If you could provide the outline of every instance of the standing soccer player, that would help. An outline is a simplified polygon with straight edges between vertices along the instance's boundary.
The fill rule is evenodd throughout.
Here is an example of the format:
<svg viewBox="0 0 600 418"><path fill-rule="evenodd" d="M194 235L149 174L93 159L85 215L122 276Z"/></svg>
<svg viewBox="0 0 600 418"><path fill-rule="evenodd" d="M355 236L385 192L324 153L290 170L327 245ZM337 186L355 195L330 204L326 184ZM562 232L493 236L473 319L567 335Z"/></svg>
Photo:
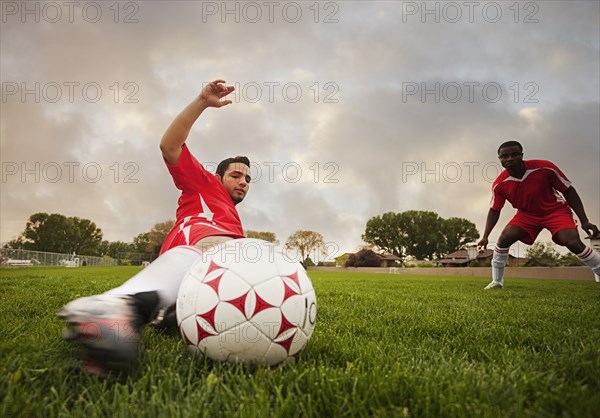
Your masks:
<svg viewBox="0 0 600 418"><path fill-rule="evenodd" d="M531 245L544 227L552 233L552 240L557 244L566 247L593 270L596 280L600 282L600 255L580 240L572 211L576 214L580 221L582 229L587 232L589 237L600 237L600 230L588 220L581 199L571 183L558 167L548 160L523 160L523 148L518 141L508 141L499 146L498 155L501 164L505 169L495 180L492 187L492 199L486 222L484 234L477 245L484 250L488 243L488 237L498 221L501 210L507 199L518 211L502 231L494 249L492 261L492 282L484 289L500 289L504 287L503 274L508 258L510 246L518 241Z"/></svg>
<svg viewBox="0 0 600 418"><path fill-rule="evenodd" d="M224 86L225 80L217 80L206 85L198 96L173 121L163 136L160 147L166 165L177 188L182 191L178 204L175 224L162 245L160 256L146 268L120 286L103 294L76 299L65 306L58 315L67 322L66 339L81 343L84 366L87 371L98 376L106 376L110 371L127 369L136 362L140 330L158 310L175 305L180 284L192 264L201 257L202 253L227 240L244 237L242 225L235 206L241 202L248 192L250 180L250 163L247 157L235 157L224 160L218 166L215 175L210 174L191 154L185 143L193 125L203 111L210 107L219 108L228 105L231 100L221 100L235 89L231 86Z"/></svg>

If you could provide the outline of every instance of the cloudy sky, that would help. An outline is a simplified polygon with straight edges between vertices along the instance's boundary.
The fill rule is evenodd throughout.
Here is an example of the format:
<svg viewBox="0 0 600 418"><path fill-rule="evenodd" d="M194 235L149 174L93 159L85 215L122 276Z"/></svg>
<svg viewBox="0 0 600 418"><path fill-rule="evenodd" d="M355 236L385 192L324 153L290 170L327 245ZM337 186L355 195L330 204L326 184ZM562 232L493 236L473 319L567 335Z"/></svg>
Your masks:
<svg viewBox="0 0 600 418"><path fill-rule="evenodd" d="M207 110L197 122L187 142L193 154L210 169L227 156L245 154L251 158L254 183L245 201L238 207L245 229L274 232L281 242L298 229L319 231L329 244L329 259L359 246L368 218L390 211L433 210L443 217L466 217L483 230L493 180L500 170L495 151L501 142L514 138L524 145L526 158L551 159L567 174L582 197L590 220L600 224L600 146L599 39L600 3L595 1L451 2L354 1L350 2L203 2L197 1L67 2L3 1L1 28L1 242L13 239L22 231L29 216L37 212L59 213L91 219L103 230L105 239L126 241L175 215L178 194L164 165L158 147L161 136L174 116L196 96L204 83L220 77L237 88L232 106ZM494 241L514 211L508 204L490 240Z"/></svg>

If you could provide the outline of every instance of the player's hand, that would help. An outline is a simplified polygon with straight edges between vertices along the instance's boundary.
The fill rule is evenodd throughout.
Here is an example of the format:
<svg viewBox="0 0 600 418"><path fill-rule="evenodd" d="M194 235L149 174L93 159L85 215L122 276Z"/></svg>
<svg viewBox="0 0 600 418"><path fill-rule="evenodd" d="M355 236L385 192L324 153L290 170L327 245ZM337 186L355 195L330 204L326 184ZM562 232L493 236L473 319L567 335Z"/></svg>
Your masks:
<svg viewBox="0 0 600 418"><path fill-rule="evenodd" d="M205 85L200 93L199 98L207 107L215 107L219 108L232 103L232 100L220 100L235 90L234 86L225 86L225 80L218 79Z"/></svg>
<svg viewBox="0 0 600 418"><path fill-rule="evenodd" d="M596 238L600 237L600 231L596 225L588 221L589 222L582 223L581 228L588 233L588 238Z"/></svg>
<svg viewBox="0 0 600 418"><path fill-rule="evenodd" d="M485 250L487 247L488 243L488 239L486 236L479 241L477 245L480 250Z"/></svg>

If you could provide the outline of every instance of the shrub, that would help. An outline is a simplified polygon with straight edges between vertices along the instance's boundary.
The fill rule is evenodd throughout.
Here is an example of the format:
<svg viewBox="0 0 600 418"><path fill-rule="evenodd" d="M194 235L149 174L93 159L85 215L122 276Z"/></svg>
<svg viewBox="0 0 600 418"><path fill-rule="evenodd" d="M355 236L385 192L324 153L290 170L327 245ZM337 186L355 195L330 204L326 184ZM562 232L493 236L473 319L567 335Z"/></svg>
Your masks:
<svg viewBox="0 0 600 418"><path fill-rule="evenodd" d="M551 267L560 265L560 254L554 249L553 244L549 243L536 242L531 246L527 250L527 261L524 265L528 267L534 266Z"/></svg>
<svg viewBox="0 0 600 418"><path fill-rule="evenodd" d="M569 253L562 255L559 261L561 266L585 266L586 264L574 254L572 253Z"/></svg>
<svg viewBox="0 0 600 418"><path fill-rule="evenodd" d="M364 249L354 254L351 254L345 264L345 267L380 267L380 260L378 255L373 251L368 249Z"/></svg>

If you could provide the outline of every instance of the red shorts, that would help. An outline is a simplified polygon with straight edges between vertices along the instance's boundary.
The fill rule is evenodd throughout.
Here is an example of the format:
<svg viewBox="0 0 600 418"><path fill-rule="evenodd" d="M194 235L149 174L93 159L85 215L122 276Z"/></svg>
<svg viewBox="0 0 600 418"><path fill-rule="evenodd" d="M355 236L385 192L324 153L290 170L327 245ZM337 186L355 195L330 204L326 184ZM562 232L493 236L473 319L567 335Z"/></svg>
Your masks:
<svg viewBox="0 0 600 418"><path fill-rule="evenodd" d="M532 245L540 232L545 228L549 230L553 236L558 232L564 229L576 229L577 226L573 217L573 213L569 207L565 207L545 216L537 216L518 211L516 215L511 220L508 224L517 226L527 232L529 236L520 240L527 245Z"/></svg>

